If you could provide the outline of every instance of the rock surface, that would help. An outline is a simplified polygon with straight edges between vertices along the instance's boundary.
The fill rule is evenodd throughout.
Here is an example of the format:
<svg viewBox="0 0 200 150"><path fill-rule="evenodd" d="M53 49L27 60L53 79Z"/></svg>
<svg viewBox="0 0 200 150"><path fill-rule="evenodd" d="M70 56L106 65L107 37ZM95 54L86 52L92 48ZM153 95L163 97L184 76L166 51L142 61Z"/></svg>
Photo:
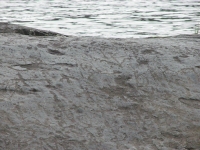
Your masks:
<svg viewBox="0 0 200 150"><path fill-rule="evenodd" d="M78 37L57 35L57 34L4 23L0 23L0 143L0 149L5 150L177 150L200 150L200 35L184 35L175 37L159 38L135 39L110 39L95 37Z"/></svg>

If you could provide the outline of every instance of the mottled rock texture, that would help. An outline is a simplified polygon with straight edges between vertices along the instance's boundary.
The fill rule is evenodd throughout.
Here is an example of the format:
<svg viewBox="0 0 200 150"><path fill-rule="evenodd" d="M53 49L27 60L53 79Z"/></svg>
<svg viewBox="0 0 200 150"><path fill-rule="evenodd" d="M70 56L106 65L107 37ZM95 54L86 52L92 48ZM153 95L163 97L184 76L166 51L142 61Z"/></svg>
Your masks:
<svg viewBox="0 0 200 150"><path fill-rule="evenodd" d="M59 34L22 27L5 23L0 23L0 149L5 150L200 150L200 35L184 35L175 37L159 38L135 39L110 39L95 37L83 37L63 36Z"/></svg>

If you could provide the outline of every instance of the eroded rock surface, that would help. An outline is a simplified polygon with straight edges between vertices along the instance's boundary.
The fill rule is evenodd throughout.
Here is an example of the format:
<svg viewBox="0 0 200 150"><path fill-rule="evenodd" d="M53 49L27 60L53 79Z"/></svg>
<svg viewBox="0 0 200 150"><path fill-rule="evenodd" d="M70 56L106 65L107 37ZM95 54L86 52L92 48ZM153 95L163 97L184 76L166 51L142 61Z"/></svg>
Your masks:
<svg viewBox="0 0 200 150"><path fill-rule="evenodd" d="M35 36L34 34L23 34L19 31L25 27L0 23L0 76L0 149L9 150L129 150L200 150L200 36L196 35L161 38L135 39L110 39L94 37L66 37L52 33L52 35Z"/></svg>

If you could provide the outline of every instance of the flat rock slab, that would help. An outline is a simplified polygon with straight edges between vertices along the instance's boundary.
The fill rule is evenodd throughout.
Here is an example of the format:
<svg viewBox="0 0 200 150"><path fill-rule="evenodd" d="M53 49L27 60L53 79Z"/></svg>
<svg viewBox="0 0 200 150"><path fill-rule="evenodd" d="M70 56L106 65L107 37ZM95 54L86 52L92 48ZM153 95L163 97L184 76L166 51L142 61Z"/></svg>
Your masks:
<svg viewBox="0 0 200 150"><path fill-rule="evenodd" d="M5 150L123 150L200 150L200 35L184 35L175 37L136 39L131 38L127 39L117 39L93 37L84 37L64 36L46 31L35 30L25 27L4 23L0 23L0 149Z"/></svg>

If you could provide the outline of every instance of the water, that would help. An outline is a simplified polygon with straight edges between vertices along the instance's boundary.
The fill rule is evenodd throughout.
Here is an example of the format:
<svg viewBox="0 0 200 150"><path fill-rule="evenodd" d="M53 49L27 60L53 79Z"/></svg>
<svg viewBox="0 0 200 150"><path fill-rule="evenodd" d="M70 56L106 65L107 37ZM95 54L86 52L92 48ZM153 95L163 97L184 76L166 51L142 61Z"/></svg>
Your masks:
<svg viewBox="0 0 200 150"><path fill-rule="evenodd" d="M137 38L142 37L148 37L169 36L181 34L194 34L194 28L196 24L200 23L200 0L124 0L0 0L0 22L10 22L40 29L49 30L68 35L85 36L117 37L125 38L128 37L133 37Z"/></svg>

